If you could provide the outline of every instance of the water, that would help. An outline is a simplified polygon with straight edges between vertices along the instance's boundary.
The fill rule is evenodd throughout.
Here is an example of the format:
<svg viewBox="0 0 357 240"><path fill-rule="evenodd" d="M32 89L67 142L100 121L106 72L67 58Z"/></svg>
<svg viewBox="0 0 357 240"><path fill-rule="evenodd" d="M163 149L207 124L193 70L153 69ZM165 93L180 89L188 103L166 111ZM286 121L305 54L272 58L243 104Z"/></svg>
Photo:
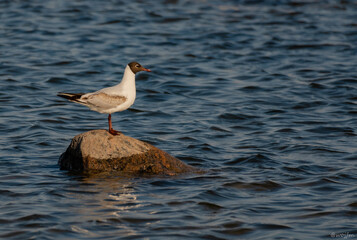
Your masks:
<svg viewBox="0 0 357 240"><path fill-rule="evenodd" d="M357 5L355 1L233 1L198 1L168 0L152 2L142 1L103 1L85 0L69 1L0 1L0 145L0 224L0 237L6 239L324 239L357 238L357 145L357 91ZM113 126L127 135L149 142L187 163L207 171L203 173L165 178L147 178L99 175L95 176L74 175L58 169L57 160L75 135L93 129L107 128L107 116L55 97L58 91L87 92L116 84L121 79L124 66L131 61L136 61L151 69L153 73L140 73L137 77L137 99L131 110L113 114Z"/></svg>

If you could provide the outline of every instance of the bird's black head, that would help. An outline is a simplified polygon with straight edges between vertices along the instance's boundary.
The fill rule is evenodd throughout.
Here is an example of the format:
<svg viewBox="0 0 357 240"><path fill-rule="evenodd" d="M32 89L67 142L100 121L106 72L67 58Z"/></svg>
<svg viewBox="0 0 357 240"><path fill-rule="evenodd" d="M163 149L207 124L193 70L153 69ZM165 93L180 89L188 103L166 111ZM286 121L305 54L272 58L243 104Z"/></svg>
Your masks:
<svg viewBox="0 0 357 240"><path fill-rule="evenodd" d="M147 69L142 66L137 62L130 62L128 65L134 74L139 73L137 72L144 71L151 72L151 70L149 69Z"/></svg>

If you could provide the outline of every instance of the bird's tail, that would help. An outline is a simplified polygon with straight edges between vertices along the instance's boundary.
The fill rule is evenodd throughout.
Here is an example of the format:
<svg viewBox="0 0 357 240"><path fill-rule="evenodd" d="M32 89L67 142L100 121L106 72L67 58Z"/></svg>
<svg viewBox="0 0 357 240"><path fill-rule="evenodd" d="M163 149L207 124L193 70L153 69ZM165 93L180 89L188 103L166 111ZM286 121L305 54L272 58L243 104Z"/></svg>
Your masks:
<svg viewBox="0 0 357 240"><path fill-rule="evenodd" d="M84 93L65 93L59 92L57 95L57 96L62 97L71 101L77 102L80 99L83 94L84 96Z"/></svg>

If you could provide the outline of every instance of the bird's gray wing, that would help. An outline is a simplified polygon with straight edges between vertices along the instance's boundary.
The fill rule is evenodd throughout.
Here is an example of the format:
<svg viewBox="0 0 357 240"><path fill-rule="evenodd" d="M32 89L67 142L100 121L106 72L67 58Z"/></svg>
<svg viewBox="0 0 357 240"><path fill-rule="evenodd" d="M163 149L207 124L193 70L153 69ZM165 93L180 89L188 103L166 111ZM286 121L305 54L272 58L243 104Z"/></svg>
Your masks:
<svg viewBox="0 0 357 240"><path fill-rule="evenodd" d="M124 103L127 99L126 97L118 95L111 95L101 92L97 92L99 93L95 93L88 95L86 95L82 96L80 100L84 103L89 106L92 106L99 109L108 109L116 107Z"/></svg>

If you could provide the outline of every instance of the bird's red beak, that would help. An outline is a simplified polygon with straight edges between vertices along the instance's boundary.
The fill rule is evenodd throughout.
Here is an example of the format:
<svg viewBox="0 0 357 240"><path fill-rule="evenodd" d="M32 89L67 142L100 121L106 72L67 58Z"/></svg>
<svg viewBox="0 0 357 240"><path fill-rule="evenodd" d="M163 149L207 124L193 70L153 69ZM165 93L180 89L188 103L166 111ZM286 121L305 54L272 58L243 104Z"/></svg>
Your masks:
<svg viewBox="0 0 357 240"><path fill-rule="evenodd" d="M143 68L143 71L151 72L151 70L149 69Z"/></svg>

